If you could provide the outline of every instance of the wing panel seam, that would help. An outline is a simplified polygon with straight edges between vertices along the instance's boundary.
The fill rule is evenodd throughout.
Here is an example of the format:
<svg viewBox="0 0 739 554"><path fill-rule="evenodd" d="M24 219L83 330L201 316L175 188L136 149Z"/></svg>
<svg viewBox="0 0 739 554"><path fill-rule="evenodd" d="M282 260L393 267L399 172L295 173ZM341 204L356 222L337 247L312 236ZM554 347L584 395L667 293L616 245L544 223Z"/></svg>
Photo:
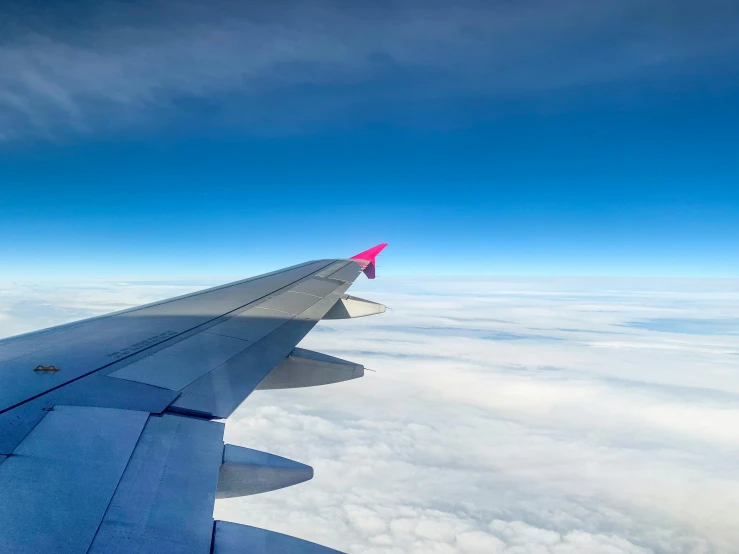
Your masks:
<svg viewBox="0 0 739 554"><path fill-rule="evenodd" d="M172 340L172 343L167 346L170 346L187 338L210 327L215 325L220 320L225 320L229 316L257 302L263 301L270 294L274 294L275 290L255 300L234 309L208 321L202 323L173 337L159 343L153 344L141 350L128 355L124 357L101 366L93 370L68 381L60 384L55 387L45 390L40 393L25 399L4 409L0 410L0 414L9 411L58 389L80 380L120 362L131 358L162 344L167 341ZM319 268L308 276L304 276L276 290L282 291L311 276L315 273L329 266L333 261ZM173 341L176 337L180 340ZM286 268L290 270L294 268ZM155 352L150 352L149 355L153 353ZM120 366L123 367L127 364ZM200 329L200 331L195 330Z"/></svg>

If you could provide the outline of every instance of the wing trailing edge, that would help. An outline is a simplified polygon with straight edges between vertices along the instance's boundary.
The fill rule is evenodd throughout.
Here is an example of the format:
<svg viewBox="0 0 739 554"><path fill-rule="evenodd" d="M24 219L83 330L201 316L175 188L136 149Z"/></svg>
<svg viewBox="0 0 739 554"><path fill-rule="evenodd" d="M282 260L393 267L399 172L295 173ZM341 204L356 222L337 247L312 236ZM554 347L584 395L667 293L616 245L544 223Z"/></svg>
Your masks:
<svg viewBox="0 0 739 554"><path fill-rule="evenodd" d="M289 554L342 554L341 552L313 543L275 532L245 525L222 521L216 521L213 536L213 554L275 554L280 553Z"/></svg>

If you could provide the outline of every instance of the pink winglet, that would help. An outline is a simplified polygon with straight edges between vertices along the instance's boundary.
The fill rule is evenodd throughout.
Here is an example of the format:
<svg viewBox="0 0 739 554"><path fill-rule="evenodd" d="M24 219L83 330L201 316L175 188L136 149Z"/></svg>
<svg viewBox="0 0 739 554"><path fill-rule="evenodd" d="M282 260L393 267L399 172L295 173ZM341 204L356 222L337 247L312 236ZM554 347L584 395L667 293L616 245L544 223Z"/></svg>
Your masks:
<svg viewBox="0 0 739 554"><path fill-rule="evenodd" d="M366 267L364 267L363 271L369 280L370 279L375 279L376 273L376 267L374 262L370 262Z"/></svg>
<svg viewBox="0 0 739 554"><path fill-rule="evenodd" d="M376 258L388 244L386 242L375 246L350 258L357 261L362 268L365 274L370 279L375 279Z"/></svg>

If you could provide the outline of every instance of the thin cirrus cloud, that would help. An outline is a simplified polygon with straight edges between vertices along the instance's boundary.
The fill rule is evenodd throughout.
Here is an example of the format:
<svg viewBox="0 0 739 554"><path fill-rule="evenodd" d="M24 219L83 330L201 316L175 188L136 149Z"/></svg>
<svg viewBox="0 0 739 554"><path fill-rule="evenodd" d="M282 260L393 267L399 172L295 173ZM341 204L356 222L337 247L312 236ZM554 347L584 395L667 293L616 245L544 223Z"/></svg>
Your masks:
<svg viewBox="0 0 739 554"><path fill-rule="evenodd" d="M470 96L516 96L586 84L624 80L646 73L702 71L706 61L726 56L736 44L736 6L719 0L698 4L687 0L635 2L569 0L562 2L422 2L409 1L350 4L327 1L295 2L160 2L144 5L126 2L66 3L40 9L34 2L3 9L5 39L0 49L0 135L6 139L64 132L89 133L108 128L161 126L182 116L257 129L331 121L378 106L455 104Z"/></svg>
<svg viewBox="0 0 739 554"><path fill-rule="evenodd" d="M308 462L316 469L313 481L284 490L216 503L216 517L292 534L352 553L409 553L514 554L537 551L547 554L653 554L732 553L739 541L734 515L739 509L735 459L739 450L739 339L732 331L739 302L737 283L730 280L466 279L427 278L420 282L387 277L380 282L358 284L356 294L383 302L395 309L381 316L351 321L323 322L300 345L349 359L375 370L362 380L312 389L256 392L226 424L227 441ZM196 283L96 283L74 285L3 286L1 290L0 334L6 335L198 289ZM479 334L481 328L513 338L490 341ZM417 332L424 327L437 330L431 334ZM642 322L662 322L655 328Z"/></svg>

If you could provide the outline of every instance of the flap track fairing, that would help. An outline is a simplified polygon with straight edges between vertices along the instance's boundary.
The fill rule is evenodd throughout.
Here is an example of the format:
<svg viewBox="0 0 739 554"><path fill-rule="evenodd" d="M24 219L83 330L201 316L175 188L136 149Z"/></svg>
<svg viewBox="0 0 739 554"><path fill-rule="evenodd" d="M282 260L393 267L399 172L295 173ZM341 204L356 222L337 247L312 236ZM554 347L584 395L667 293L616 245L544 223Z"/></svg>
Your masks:
<svg viewBox="0 0 739 554"><path fill-rule="evenodd" d="M295 348L288 357L273 369L257 388L259 390L298 388L324 385L341 382L362 377L364 373L364 366L335 357L301 348Z"/></svg>
<svg viewBox="0 0 739 554"><path fill-rule="evenodd" d="M363 317L383 313L386 311L386 307L381 304L348 295L342 295L341 297L327 313L323 318L324 320L333 319L345 319Z"/></svg>
<svg viewBox="0 0 739 554"><path fill-rule="evenodd" d="M227 444L224 447L223 462L220 468L216 498L229 498L247 496L284 488L310 480L313 476L313 468L309 466L286 458L260 451Z"/></svg>

